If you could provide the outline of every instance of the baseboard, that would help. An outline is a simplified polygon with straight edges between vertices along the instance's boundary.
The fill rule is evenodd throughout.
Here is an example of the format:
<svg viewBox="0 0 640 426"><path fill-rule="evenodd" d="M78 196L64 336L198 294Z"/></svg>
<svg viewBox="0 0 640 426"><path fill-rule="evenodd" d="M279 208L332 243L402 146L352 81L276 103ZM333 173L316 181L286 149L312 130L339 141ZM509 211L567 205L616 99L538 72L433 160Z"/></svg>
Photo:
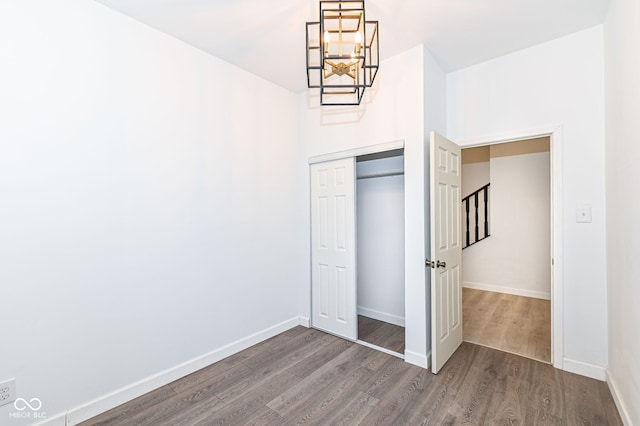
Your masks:
<svg viewBox="0 0 640 426"><path fill-rule="evenodd" d="M604 367L566 358L563 358L563 370L602 381L606 381L606 368Z"/></svg>
<svg viewBox="0 0 640 426"><path fill-rule="evenodd" d="M527 297L549 300L551 299L551 292L541 292L537 291L520 289L516 288L499 286L491 284L473 282L467 281L463 281L463 287L473 289L488 291L502 293L520 296Z"/></svg>
<svg viewBox="0 0 640 426"><path fill-rule="evenodd" d="M68 411L66 415L66 423L62 423L68 426L75 425L165 385L212 364L294 327L303 324L304 318L295 317L246 337L174 367L168 369L142 380L122 388ZM57 423L52 423L51 426L57 425Z"/></svg>
<svg viewBox="0 0 640 426"><path fill-rule="evenodd" d="M623 422L624 426L631 426L632 424L630 415L628 410L621 397L617 387L616 382L607 368L606 375L606 380L616 406Z"/></svg>
<svg viewBox="0 0 640 426"><path fill-rule="evenodd" d="M395 315L363 307L358 306L357 311L359 315L396 325L403 327L405 326L405 318Z"/></svg>
<svg viewBox="0 0 640 426"><path fill-rule="evenodd" d="M306 317L299 317L299 323L298 325L308 328L310 327L310 318Z"/></svg>
<svg viewBox="0 0 640 426"><path fill-rule="evenodd" d="M67 425L66 420L66 413L62 413L57 415L43 420L39 422L34 424L33 426L65 426Z"/></svg>
<svg viewBox="0 0 640 426"><path fill-rule="evenodd" d="M430 367L430 363L431 351L425 356L405 349L404 358L405 362L427 369Z"/></svg>

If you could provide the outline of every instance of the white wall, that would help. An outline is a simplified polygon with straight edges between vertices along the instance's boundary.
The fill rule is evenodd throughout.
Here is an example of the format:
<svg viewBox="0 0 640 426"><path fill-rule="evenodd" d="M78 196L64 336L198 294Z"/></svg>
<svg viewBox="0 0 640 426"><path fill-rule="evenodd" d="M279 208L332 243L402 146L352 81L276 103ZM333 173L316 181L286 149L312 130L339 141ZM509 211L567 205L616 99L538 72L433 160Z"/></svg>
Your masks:
<svg viewBox="0 0 640 426"><path fill-rule="evenodd" d="M470 163L462 165L462 196L463 198L476 191L488 183L490 183L490 164L488 160L484 162Z"/></svg>
<svg viewBox="0 0 640 426"><path fill-rule="evenodd" d="M502 140L507 135L534 132L538 129L561 126L562 140L562 179L563 183L562 206L563 229L562 233L563 259L563 336L564 358L559 361L563 367L595 376L602 375L607 362L607 321L605 259L604 160L604 87L603 27L598 26L571 35L449 74L447 80L448 136L459 144L470 145L478 141ZM593 223L576 223L576 206L589 203L593 210Z"/></svg>
<svg viewBox="0 0 640 426"><path fill-rule="evenodd" d="M517 155L493 155L493 151L500 146L492 145L489 166L490 178L474 188L476 189L490 182L490 238L469 247L463 251L463 283L465 287L545 299L550 298L550 192L550 164L549 152L521 153ZM473 205L470 210L471 222L471 238L474 238ZM469 166L481 165L486 163L464 164L462 169L463 177ZM483 211L479 219L481 230L483 225Z"/></svg>
<svg viewBox="0 0 640 426"><path fill-rule="evenodd" d="M360 162L356 164L357 234L357 302L359 314L404 327L405 296L404 275L405 260L404 251L405 230L404 223L404 175L379 176L380 173L403 173L403 155Z"/></svg>
<svg viewBox="0 0 640 426"><path fill-rule="evenodd" d="M424 256L425 237L424 232L424 187L423 66L423 47L419 46L404 53L382 61L375 85L365 93L365 97L373 98L372 102L365 101L358 107L346 107L320 108L314 89L299 95L299 127L303 143L307 150L307 157L399 140L405 140L405 225L406 229L405 248L405 273L406 289L405 320L407 325L406 353L408 361L425 365L427 361L427 332L426 313L427 295L425 289ZM309 217L308 189L303 202L306 209L305 218ZM307 305L310 298L310 284L307 279ZM305 236L307 248L309 245L309 231ZM309 186L307 173L304 186Z"/></svg>
<svg viewBox="0 0 640 426"><path fill-rule="evenodd" d="M424 71L423 75L424 81L424 123L425 137L428 144L429 140L429 132L433 131L445 136L447 131L447 110L446 106L447 98L447 76L439 63L428 49L429 48L423 47L423 61Z"/></svg>
<svg viewBox="0 0 640 426"><path fill-rule="evenodd" d="M640 161L640 147L639 143L640 125L638 118L640 109L640 5L636 0L612 0L605 25L606 148L607 232L607 250L609 350L608 378L620 410L628 424L640 424L640 269L637 262L640 257L640 199L637 195L637 185L640 180L640 171L637 166Z"/></svg>
<svg viewBox="0 0 640 426"><path fill-rule="evenodd" d="M0 185L0 303L7 321L0 331L2 346L0 380L17 377L18 397L40 398L49 417L301 314L299 304L301 288L308 277L305 238L309 226L301 220L300 173L306 173L295 132L296 102L293 94L91 1L80 0L0 2ZM0 424L5 424L12 406L0 407Z"/></svg>
<svg viewBox="0 0 640 426"><path fill-rule="evenodd" d="M425 236L424 245L424 253L420 261L420 267L426 259L432 259L431 252L431 240L430 229L431 225L430 214L430 160L430 132L436 132L447 137L447 77L441 66L431 53L428 48L424 47L423 52L424 74L424 132L426 148L424 152L425 175L423 179L425 183L424 188L424 206L425 212L423 230ZM431 322L431 276L436 273L429 268L423 268L426 291L427 305L425 309L427 350L430 355L432 338L431 331L434 326ZM420 232L416 228L413 232ZM419 266L415 265L416 271Z"/></svg>

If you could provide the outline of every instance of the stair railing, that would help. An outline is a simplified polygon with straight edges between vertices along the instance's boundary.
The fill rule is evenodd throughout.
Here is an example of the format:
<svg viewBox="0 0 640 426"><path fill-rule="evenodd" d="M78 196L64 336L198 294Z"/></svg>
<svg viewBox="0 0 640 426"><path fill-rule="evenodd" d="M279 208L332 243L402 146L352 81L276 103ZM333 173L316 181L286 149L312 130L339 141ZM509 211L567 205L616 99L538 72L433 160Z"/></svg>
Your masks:
<svg viewBox="0 0 640 426"><path fill-rule="evenodd" d="M490 182L476 191L470 194L462 199L463 207L465 214L465 220L466 226L465 239L463 249L468 247L490 236L489 231L489 216L488 212L489 194L489 190ZM475 230L474 238L471 240L470 229L470 201L473 200L473 205L475 221L474 232ZM480 233L479 222L479 211L480 205L481 203L484 210L484 216L482 233Z"/></svg>

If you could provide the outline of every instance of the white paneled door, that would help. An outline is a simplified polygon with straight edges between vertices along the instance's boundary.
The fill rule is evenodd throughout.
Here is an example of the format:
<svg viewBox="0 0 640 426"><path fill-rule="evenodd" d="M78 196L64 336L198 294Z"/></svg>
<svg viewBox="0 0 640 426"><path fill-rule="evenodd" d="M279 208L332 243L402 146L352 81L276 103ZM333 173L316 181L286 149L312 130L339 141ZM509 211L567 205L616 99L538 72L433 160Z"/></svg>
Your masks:
<svg viewBox="0 0 640 426"><path fill-rule="evenodd" d="M430 138L430 174L431 260L432 346L432 372L437 373L459 346L463 339L462 316L462 306L461 259L462 255L461 240L461 152L460 147L438 134L431 131Z"/></svg>
<svg viewBox="0 0 640 426"><path fill-rule="evenodd" d="M312 275L312 326L351 340L357 340L356 286L355 217L355 158L351 158L312 164L311 169Z"/></svg>

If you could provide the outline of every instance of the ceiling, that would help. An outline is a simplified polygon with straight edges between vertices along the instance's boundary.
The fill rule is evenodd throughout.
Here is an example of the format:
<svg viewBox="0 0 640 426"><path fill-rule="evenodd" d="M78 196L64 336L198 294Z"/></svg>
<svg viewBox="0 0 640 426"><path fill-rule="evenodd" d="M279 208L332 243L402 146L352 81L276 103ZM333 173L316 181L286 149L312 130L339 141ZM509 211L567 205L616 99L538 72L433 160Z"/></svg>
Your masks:
<svg viewBox="0 0 640 426"><path fill-rule="evenodd" d="M447 72L463 68L602 23L610 0L366 0L366 20L379 20L381 60L385 59L422 43L426 45ZM319 0L95 0L105 5L294 92L303 91L306 87L305 54L305 22L318 20Z"/></svg>

